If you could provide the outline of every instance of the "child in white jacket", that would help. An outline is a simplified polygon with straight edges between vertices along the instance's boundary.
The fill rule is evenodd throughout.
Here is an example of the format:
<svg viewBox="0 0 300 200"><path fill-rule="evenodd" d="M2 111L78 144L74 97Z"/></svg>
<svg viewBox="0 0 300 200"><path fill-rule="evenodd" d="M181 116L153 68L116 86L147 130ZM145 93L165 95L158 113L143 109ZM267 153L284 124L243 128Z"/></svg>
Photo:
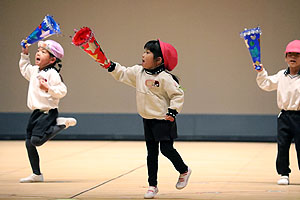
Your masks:
<svg viewBox="0 0 300 200"><path fill-rule="evenodd" d="M39 157L36 146L40 146L55 136L62 130L67 128L70 126L75 126L77 122L74 118L66 118L58 117L58 108L59 100L65 96L67 92L67 88L62 79L59 73L61 66L60 62L64 55L63 47L58 43L52 40L38 42L38 49L35 55L35 65L31 65L28 51L28 47L22 49L21 58L19 62L19 65L21 73L29 82L27 101L27 106L33 111L27 125L26 147L33 174L25 178L20 179L20 183L35 182L40 182L44 181L43 175L40 170ZM56 67L57 64L59 68Z"/></svg>
<svg viewBox="0 0 300 200"><path fill-rule="evenodd" d="M166 70L172 71L177 64L177 51L173 46L160 40L153 40L146 43L144 47L144 52L142 58L142 65L136 65L132 67L126 67L122 66L118 63L111 62L108 70L115 79L136 88L136 96L137 108L139 115L143 118L144 132L148 155L147 156L148 178L149 187L144 198L153 198L158 192L157 181L159 146L162 154L168 158L179 173L179 178L176 184L176 189L182 189L187 185L191 170L183 161L179 154L173 146L174 140L177 136L177 127L175 117L182 109L184 101L184 93L180 86L177 78Z"/></svg>
<svg viewBox="0 0 300 200"><path fill-rule="evenodd" d="M257 83L262 90L270 91L277 90L277 102L278 106L281 111L278 116L277 123L277 138L278 148L276 164L276 168L279 175L281 176L277 183L280 185L289 185L289 173L292 171L289 167L289 151L292 140L294 139L296 147L297 153L298 163L298 167L300 167L300 40L294 40L287 45L285 53L285 61L289 68L281 70L276 74L269 77L267 72L261 64L261 70L258 70L257 79Z"/></svg>

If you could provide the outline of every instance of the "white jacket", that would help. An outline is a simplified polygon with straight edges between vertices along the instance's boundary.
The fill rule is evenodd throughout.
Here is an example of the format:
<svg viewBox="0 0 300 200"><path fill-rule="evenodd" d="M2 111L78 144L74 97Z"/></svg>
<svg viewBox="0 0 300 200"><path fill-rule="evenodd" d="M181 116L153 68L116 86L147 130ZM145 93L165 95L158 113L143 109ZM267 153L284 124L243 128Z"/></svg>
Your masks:
<svg viewBox="0 0 300 200"><path fill-rule="evenodd" d="M300 110L300 75L292 76L289 74L287 74L287 70L280 70L277 74L270 76L269 77L267 72L264 68L263 71L257 73L257 83L260 88L264 90L269 91L277 90L277 102L279 109L284 110L291 110L293 111Z"/></svg>
<svg viewBox="0 0 300 200"><path fill-rule="evenodd" d="M47 111L51 109L58 108L59 100L60 99L65 96L67 92L67 86L63 83L59 74L55 69L50 69L46 71L43 70L39 71L39 66L31 65L30 60L28 55L21 53L21 58L19 62L19 65L21 73L29 82L28 94L27 99L27 106L32 110L38 109L42 110ZM40 89L39 77L46 79L49 86L48 93Z"/></svg>
<svg viewBox="0 0 300 200"><path fill-rule="evenodd" d="M184 93L180 86L172 77L169 73L163 71L158 74L152 75L145 72L144 68L140 65L135 65L135 66L126 68L118 63L116 63L116 67L111 73L114 78L119 81L136 88L136 96L137 108L138 112L143 118L148 119L164 119L169 108L175 110L179 113L182 109L184 101Z"/></svg>

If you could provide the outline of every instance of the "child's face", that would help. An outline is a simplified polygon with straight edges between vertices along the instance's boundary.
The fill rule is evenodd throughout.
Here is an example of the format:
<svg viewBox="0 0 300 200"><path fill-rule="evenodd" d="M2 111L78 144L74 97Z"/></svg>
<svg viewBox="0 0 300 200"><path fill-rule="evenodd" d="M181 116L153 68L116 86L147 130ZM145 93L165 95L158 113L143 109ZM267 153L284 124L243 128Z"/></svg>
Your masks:
<svg viewBox="0 0 300 200"><path fill-rule="evenodd" d="M289 52L286 54L285 61L289 66L290 67L300 68L300 53L293 52Z"/></svg>
<svg viewBox="0 0 300 200"><path fill-rule="evenodd" d="M35 65L38 65L41 71L43 69L50 64L54 63L56 59L55 57L51 57L49 52L45 49L40 47L39 49L38 47L37 53L35 55Z"/></svg>
<svg viewBox="0 0 300 200"><path fill-rule="evenodd" d="M146 49L145 49L143 54L142 57L142 66L146 69L154 69L161 64L161 59L159 59L160 57L158 59L154 59L154 55L150 50Z"/></svg>

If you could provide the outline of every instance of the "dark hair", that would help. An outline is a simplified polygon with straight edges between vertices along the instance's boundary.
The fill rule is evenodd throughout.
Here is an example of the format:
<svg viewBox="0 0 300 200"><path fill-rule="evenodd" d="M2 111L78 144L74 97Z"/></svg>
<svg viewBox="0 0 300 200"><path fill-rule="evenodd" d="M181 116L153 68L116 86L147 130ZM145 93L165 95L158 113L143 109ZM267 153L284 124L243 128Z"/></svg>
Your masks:
<svg viewBox="0 0 300 200"><path fill-rule="evenodd" d="M56 60L51 66L55 68L59 73L62 67L62 64L60 64L61 60L53 55L53 54L49 52L50 56L51 57L55 57L56 59ZM54 66L57 64L59 68L58 69Z"/></svg>
<svg viewBox="0 0 300 200"><path fill-rule="evenodd" d="M162 59L162 63L164 63L164 61L161 49L159 43L159 41L157 40L150 40L152 41L148 41L144 46L144 49L150 50L153 54L154 55L154 59L158 58L159 57L163 58Z"/></svg>
<svg viewBox="0 0 300 200"><path fill-rule="evenodd" d="M179 78L175 75L169 72L166 72L170 74L175 81L179 84Z"/></svg>
<svg viewBox="0 0 300 200"><path fill-rule="evenodd" d="M64 82L63 79L63 78L60 73L59 73L62 67L62 64L60 64L61 60L53 55L53 54L49 52L50 56L51 57L55 57L56 59L57 60L53 63L47 66L46 68L53 68L58 72L62 82ZM54 66L57 64L58 65L58 69Z"/></svg>

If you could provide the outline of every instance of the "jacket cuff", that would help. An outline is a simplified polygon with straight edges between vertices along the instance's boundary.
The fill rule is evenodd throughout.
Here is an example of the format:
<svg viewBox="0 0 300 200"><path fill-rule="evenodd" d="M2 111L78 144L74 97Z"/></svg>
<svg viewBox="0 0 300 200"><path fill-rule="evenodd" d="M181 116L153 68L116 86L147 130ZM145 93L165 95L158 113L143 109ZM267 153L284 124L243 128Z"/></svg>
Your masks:
<svg viewBox="0 0 300 200"><path fill-rule="evenodd" d="M110 66L107 68L109 73L110 72L111 72L115 70L116 64L114 62L110 61Z"/></svg>
<svg viewBox="0 0 300 200"><path fill-rule="evenodd" d="M168 111L166 115L172 116L174 119L178 113L175 109L168 108Z"/></svg>
<svg viewBox="0 0 300 200"><path fill-rule="evenodd" d="M21 52L21 58L28 59L30 55L29 53L27 54L25 54Z"/></svg>

